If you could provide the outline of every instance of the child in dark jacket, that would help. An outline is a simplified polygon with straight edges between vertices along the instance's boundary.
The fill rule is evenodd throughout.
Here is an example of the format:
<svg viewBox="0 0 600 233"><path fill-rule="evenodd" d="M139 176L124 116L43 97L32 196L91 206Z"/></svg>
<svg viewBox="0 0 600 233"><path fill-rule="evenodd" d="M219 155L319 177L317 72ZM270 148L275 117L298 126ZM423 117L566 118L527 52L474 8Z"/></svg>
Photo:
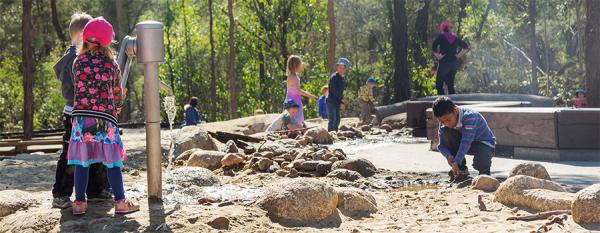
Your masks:
<svg viewBox="0 0 600 233"><path fill-rule="evenodd" d="M344 58L340 58L335 67L337 71L330 76L328 85L329 93L326 99L327 106L328 120L328 131L336 131L338 130L341 118L341 107L344 103L344 97L345 81L346 83L345 77L347 72L350 68L350 63L348 59Z"/></svg>
<svg viewBox="0 0 600 233"><path fill-rule="evenodd" d="M67 155L72 126L71 121L73 108L74 92L72 66L76 56L77 45L81 44L81 35L84 27L92 17L84 13L76 13L71 16L71 21L69 27L69 32L72 44L67 50L62 58L53 67L57 78L61 81L63 97L66 101L63 111L63 123L65 131L63 135L63 143L62 152L57 163L55 178L55 182L52 190L53 198L52 207L64 209L71 205L70 197L73 191L73 166L67 165ZM98 164L94 164L91 168L90 184L87 189L87 196L92 199L110 199L111 195L109 191L108 181L106 177L106 169Z"/></svg>
<svg viewBox="0 0 600 233"><path fill-rule="evenodd" d="M438 97L433 104L433 112L440 125L438 133L439 137L439 142L438 149L446 158L448 163L452 169L449 173L452 182L460 182L469 178L469 174L466 163L465 155L470 154L474 155L473 162L473 167L481 174L490 175L491 161L495 148L496 140L484 117L479 113L469 108L456 106L450 98L446 97Z"/></svg>
<svg viewBox="0 0 600 233"><path fill-rule="evenodd" d="M184 106L184 110L185 126L196 125L202 123L201 118L199 113L197 109L196 109L198 102L198 98L196 97L191 97L188 103Z"/></svg>

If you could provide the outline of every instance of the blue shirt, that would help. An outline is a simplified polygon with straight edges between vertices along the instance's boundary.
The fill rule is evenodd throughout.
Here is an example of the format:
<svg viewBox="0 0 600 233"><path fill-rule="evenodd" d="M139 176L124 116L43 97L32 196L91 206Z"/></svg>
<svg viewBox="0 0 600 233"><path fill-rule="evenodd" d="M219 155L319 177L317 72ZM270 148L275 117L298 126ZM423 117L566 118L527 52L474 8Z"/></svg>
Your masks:
<svg viewBox="0 0 600 233"><path fill-rule="evenodd" d="M187 126L190 125L196 125L202 122L199 114L195 107L193 107L190 105L185 105L184 110L185 125Z"/></svg>
<svg viewBox="0 0 600 233"><path fill-rule="evenodd" d="M458 122L454 130L461 130L462 137L458 151L456 155L453 156L456 163L460 164L471 147L472 142L477 141L494 148L496 144L496 139L483 116L479 113L468 108L463 107L459 107L460 111L459 110ZM441 134L443 125L440 125L438 133L439 137L439 141L438 150L446 157L450 156L452 153L447 147L443 146Z"/></svg>
<svg viewBox="0 0 600 233"><path fill-rule="evenodd" d="M323 118L327 118L328 117L326 105L326 98L328 98L324 95L323 95L319 97L318 102L318 116Z"/></svg>

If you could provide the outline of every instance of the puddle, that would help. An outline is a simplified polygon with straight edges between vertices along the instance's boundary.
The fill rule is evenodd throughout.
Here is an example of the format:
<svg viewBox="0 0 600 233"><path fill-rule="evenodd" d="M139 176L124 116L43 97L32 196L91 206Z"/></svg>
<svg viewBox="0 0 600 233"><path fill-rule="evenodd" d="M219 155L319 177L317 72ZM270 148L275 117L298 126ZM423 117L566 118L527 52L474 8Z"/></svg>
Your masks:
<svg viewBox="0 0 600 233"><path fill-rule="evenodd" d="M395 144L410 144L429 143L429 141L425 138L405 136L397 134L383 134L379 135L366 135L362 138L359 138L351 140L341 141L337 141L328 147L334 149L338 148L343 149L346 154L350 156L356 155L358 151L363 151L376 149L378 147Z"/></svg>

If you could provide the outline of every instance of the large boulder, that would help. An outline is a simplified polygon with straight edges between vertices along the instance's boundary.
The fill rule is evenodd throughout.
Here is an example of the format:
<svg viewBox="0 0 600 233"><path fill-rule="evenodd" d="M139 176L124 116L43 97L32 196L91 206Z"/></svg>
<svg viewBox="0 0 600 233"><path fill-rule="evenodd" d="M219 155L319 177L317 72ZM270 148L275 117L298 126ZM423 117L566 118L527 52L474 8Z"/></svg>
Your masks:
<svg viewBox="0 0 600 233"><path fill-rule="evenodd" d="M312 128L307 130L304 135L306 137L310 137L312 138L312 142L318 144L330 144L333 142L333 138L325 128L321 127L315 127L317 128Z"/></svg>
<svg viewBox="0 0 600 233"><path fill-rule="evenodd" d="M261 206L267 211L267 215L272 219L276 221L296 223L296 224L315 223L333 216L336 212L336 208L338 203L338 194L332 187L325 183L314 179L306 178L300 178L276 183L268 187L261 202Z"/></svg>
<svg viewBox="0 0 600 233"><path fill-rule="evenodd" d="M574 197L573 193L568 193L561 185L555 182L524 175L518 175L509 178L499 186L495 193L495 197L494 200L503 204L528 207L540 211L559 210L570 209L570 204Z"/></svg>
<svg viewBox="0 0 600 233"><path fill-rule="evenodd" d="M595 184L579 191L576 195L575 199L572 204L572 215L574 221L581 224L586 223L600 223L600 184Z"/></svg>
<svg viewBox="0 0 600 233"><path fill-rule="evenodd" d="M376 167L368 160L361 158L357 159L351 159L343 160L335 162L332 166L332 170L341 169L345 169L358 172L358 173L364 177L368 177L373 176L376 172Z"/></svg>
<svg viewBox="0 0 600 233"><path fill-rule="evenodd" d="M359 179L363 177L358 172L345 169L337 169L332 171L326 176L329 177L333 177L344 180L349 181L354 181Z"/></svg>
<svg viewBox="0 0 600 233"><path fill-rule="evenodd" d="M5 232L44 232L87 231L87 222L85 225L86 228L76 228L82 225L80 220L71 218L70 216L65 219L65 212L54 209L46 208L38 208L31 211L20 211L4 217L0 217L0 232L4 233ZM113 232L117 230L110 229L103 229L103 232ZM10 196L11 199L14 196Z"/></svg>
<svg viewBox="0 0 600 233"><path fill-rule="evenodd" d="M512 169L511 170L508 177L512 177L518 175L524 175L538 178L540 179L551 180L550 176L544 166L538 163L521 163L516 166Z"/></svg>
<svg viewBox="0 0 600 233"><path fill-rule="evenodd" d="M210 151L204 150L196 149L191 152L189 157L187 161L187 166L201 167L213 170L220 168L222 165L221 160L225 157L226 153L218 151ZM185 151L184 154L188 154Z"/></svg>
<svg viewBox="0 0 600 233"><path fill-rule="evenodd" d="M169 177L167 178L167 182L179 186L183 187L200 186L209 186L220 185L219 179L209 170L205 168L197 167L182 167L171 170Z"/></svg>
<svg viewBox="0 0 600 233"><path fill-rule="evenodd" d="M0 198L0 218L14 213L19 210L25 209L37 203L35 199L30 193L18 190L4 190L0 192L0 196L5 198Z"/></svg>
<svg viewBox="0 0 600 233"><path fill-rule="evenodd" d="M500 183L497 179L491 176L487 175L479 175L473 179L472 184L473 188L476 189L482 190L487 192L491 192L495 191L499 187Z"/></svg>
<svg viewBox="0 0 600 233"><path fill-rule="evenodd" d="M344 215L351 216L362 216L377 212L377 206L375 198L367 191L361 189L355 188L340 188L336 190L338 193L338 203L337 207Z"/></svg>
<svg viewBox="0 0 600 233"><path fill-rule="evenodd" d="M217 146L210 135L205 131L198 127L194 126L186 126L181 129L175 136L174 150L173 153L175 155L179 155L184 152L194 148L197 148L205 150L218 150Z"/></svg>

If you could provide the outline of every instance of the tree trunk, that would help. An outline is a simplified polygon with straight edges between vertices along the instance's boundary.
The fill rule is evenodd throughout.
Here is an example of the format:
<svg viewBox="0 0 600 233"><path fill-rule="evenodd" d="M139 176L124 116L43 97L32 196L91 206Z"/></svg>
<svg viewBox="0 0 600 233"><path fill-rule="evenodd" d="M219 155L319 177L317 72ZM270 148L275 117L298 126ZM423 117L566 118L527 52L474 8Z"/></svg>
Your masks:
<svg viewBox="0 0 600 233"><path fill-rule="evenodd" d="M115 0L116 22L116 31L115 29L116 37L116 41L120 43L124 36L125 28L123 22L124 18L123 13L123 0ZM118 120L121 122L128 122L131 116L132 108L131 101L128 99L126 99ZM131 87L131 83L134 77L130 77L127 81L126 85L126 89L134 91Z"/></svg>
<svg viewBox="0 0 600 233"><path fill-rule="evenodd" d="M529 4L528 8L529 14L529 21L530 37L529 35L530 43L530 53L529 57L531 58L531 93L537 95L539 92L539 87L537 75L537 66L538 60L536 42L536 15L537 11L536 6L536 0L529 0Z"/></svg>
<svg viewBox="0 0 600 233"><path fill-rule="evenodd" d="M466 7L469 1L470 0L460 0L459 5L459 13L457 21L457 29L456 34L460 37L461 37L462 21L466 16Z"/></svg>
<svg viewBox="0 0 600 233"><path fill-rule="evenodd" d="M408 50L408 33L407 18L405 10L405 0L394 0L393 4L392 31L392 39L393 59L394 67L393 78L394 96L393 98L396 103L410 98L410 79L407 56Z"/></svg>
<svg viewBox="0 0 600 233"><path fill-rule="evenodd" d="M495 4L494 0L490 0L483 15L478 27L475 38L479 41L481 39L482 31L483 33L483 28L486 22L489 15L489 13L492 7L492 4Z"/></svg>
<svg viewBox="0 0 600 233"><path fill-rule="evenodd" d="M424 50L428 42L428 37L429 7L432 0L420 0L423 4L422 8L417 11L417 16L415 20L415 32L416 36L412 42L412 48L415 64L421 69L428 67L427 59L424 54ZM418 83L416 83L414 88L417 96L424 96L423 87Z"/></svg>
<svg viewBox="0 0 600 233"><path fill-rule="evenodd" d="M213 21L212 4L212 0L208 0L209 22L209 29L210 51L211 73L211 80L210 84L211 92L211 107L210 120L215 122L216 116L217 106L216 80L216 76L215 53L214 43L213 28Z"/></svg>
<svg viewBox="0 0 600 233"><path fill-rule="evenodd" d="M51 0L50 2L51 8L52 22L58 38L63 42L63 43L67 41L67 39L65 35L62 30L58 17L57 9L56 4L56 0Z"/></svg>
<svg viewBox="0 0 600 233"><path fill-rule="evenodd" d="M600 34L600 4L595 0L587 0L586 3L587 7L586 12L585 37L585 58L586 96L590 107L600 107L600 67L597 62L600 61L600 37L597 36Z"/></svg>
<svg viewBox="0 0 600 233"><path fill-rule="evenodd" d="M34 111L33 90L33 55L31 41L32 43L32 33L33 29L31 12L32 8L32 0L22 0L23 7L22 18L22 61L23 83L24 99L23 114L24 112L23 123L24 139L31 139L33 136L33 115Z"/></svg>
<svg viewBox="0 0 600 233"><path fill-rule="evenodd" d="M336 33L334 4L334 0L328 0L327 5L327 14L329 29L329 37L328 35L329 44L327 58L327 63L329 74L334 73L335 71L334 67L336 60Z"/></svg>
<svg viewBox="0 0 600 233"><path fill-rule="evenodd" d="M229 29L229 57L228 68L229 84L230 106L230 118L237 118L238 98L237 87L235 67L235 50L234 33L234 29L235 23L234 25L233 6L233 0L228 0L228 5Z"/></svg>

